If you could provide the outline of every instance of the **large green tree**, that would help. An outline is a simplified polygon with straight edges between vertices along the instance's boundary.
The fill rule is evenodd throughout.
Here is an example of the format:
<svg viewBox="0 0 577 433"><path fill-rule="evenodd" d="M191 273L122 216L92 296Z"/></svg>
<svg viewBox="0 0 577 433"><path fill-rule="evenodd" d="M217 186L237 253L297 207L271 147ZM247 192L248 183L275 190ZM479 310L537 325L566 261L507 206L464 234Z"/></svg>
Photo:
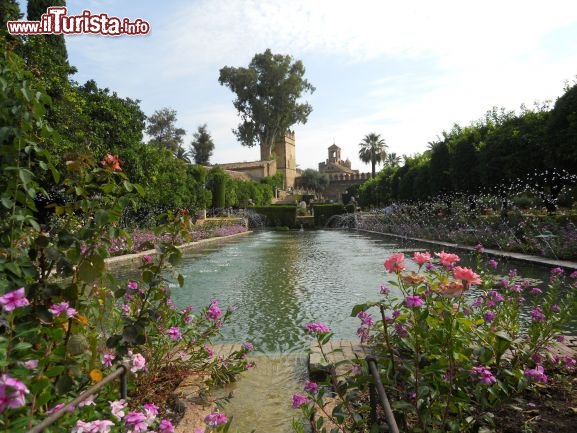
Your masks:
<svg viewBox="0 0 577 433"><path fill-rule="evenodd" d="M220 70L219 83L228 86L237 96L233 103L242 121L234 132L241 144L250 147L257 145L261 145L261 159L270 159L275 141L286 134L292 126L298 123L304 124L312 110L311 104L305 103L297 103L298 99L306 92L314 92L314 87L304 78L305 68L300 60L293 61L292 57L276 54L267 49L264 53L256 54L247 68L224 67Z"/></svg>
<svg viewBox="0 0 577 433"><path fill-rule="evenodd" d="M214 149L214 144L210 135L207 130L207 125L205 124L200 126L199 125L197 132L194 133L194 138L191 144L191 154L196 164L204 165L208 165Z"/></svg>
<svg viewBox="0 0 577 433"><path fill-rule="evenodd" d="M156 111L153 115L148 118L147 123L146 131L151 137L150 143L156 144L159 147L168 149L177 154L183 143L183 136L187 133L184 129L176 127L177 115L176 110L169 108L163 108Z"/></svg>
<svg viewBox="0 0 577 433"><path fill-rule="evenodd" d="M7 28L6 26L8 21L14 21L19 20L22 16L17 0L0 0L0 34L7 34Z"/></svg>
<svg viewBox="0 0 577 433"><path fill-rule="evenodd" d="M386 150L387 146L384 139L379 134L373 133L368 133L363 139L359 145L361 147L359 151L359 157L363 162L371 164L372 174L373 178L375 175L375 169L376 165L384 160L386 156Z"/></svg>
<svg viewBox="0 0 577 433"><path fill-rule="evenodd" d="M49 54L53 57L50 59L58 64L68 65L68 56L64 38L64 35L41 35L40 38L45 40L51 49ZM40 21L43 13L45 14L48 7L55 6L66 6L66 0L28 0L27 13L27 17L29 21Z"/></svg>
<svg viewBox="0 0 577 433"><path fill-rule="evenodd" d="M315 192L322 191L329 184L329 180L327 175L316 170L312 169L306 169L301 175L298 179L298 185L302 188L317 191Z"/></svg>

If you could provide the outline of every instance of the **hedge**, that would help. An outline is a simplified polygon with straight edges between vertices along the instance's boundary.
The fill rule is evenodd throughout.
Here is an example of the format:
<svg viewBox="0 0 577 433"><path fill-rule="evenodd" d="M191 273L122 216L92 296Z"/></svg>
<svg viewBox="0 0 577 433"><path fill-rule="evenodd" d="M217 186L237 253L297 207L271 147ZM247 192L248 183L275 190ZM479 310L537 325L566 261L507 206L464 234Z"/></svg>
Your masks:
<svg viewBox="0 0 577 433"><path fill-rule="evenodd" d="M318 204L314 203L310 205L313 209L315 222L315 226L320 227L324 227L329 220L332 216L346 214L347 212L345 206L342 204Z"/></svg>
<svg viewBox="0 0 577 433"><path fill-rule="evenodd" d="M286 205L282 206L276 205L274 206L252 207L251 210L265 217L265 225L271 227L276 227L285 226L291 228L296 228L296 221L297 207L293 205Z"/></svg>

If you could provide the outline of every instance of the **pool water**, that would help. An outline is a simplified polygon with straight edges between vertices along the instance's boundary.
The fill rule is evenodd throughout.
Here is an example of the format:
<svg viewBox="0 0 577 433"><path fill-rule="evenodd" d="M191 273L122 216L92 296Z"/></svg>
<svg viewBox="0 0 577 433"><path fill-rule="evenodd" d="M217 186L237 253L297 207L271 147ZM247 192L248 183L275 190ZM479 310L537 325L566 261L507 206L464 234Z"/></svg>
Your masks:
<svg viewBox="0 0 577 433"><path fill-rule="evenodd" d="M186 255L177 270L185 276L184 288L175 288L172 294L173 301L179 309L189 305L200 307L208 304L212 298L218 299L221 306L236 308L232 318L224 328L221 342L250 342L254 344L256 367L248 372L233 386L236 396L226 408L226 413L234 418L232 431L248 432L255 428L257 433L290 432L290 419L299 413L291 409L291 395L301 390L306 373L306 351L311 341L303 331L303 324L313 321L329 324L335 334L334 340L355 340L359 320L350 316L353 306L371 299L378 299L380 286L388 280L383 267L384 260L393 252L438 251L429 245L403 244L382 236L357 232L319 230L287 232L262 231L218 245L213 245ZM539 279L547 278L547 268L511 266L519 268L521 276ZM472 264L473 258L462 255L461 264ZM498 269L505 274L509 265ZM409 270L415 265L407 260Z"/></svg>

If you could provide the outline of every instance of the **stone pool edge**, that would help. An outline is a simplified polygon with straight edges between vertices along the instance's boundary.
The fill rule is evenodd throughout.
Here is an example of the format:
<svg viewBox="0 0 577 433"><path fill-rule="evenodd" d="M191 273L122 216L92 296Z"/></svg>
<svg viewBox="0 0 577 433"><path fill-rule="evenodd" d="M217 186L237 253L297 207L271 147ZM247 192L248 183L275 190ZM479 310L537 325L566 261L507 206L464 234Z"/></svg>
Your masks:
<svg viewBox="0 0 577 433"><path fill-rule="evenodd" d="M107 270L114 270L135 264L139 265L142 261L142 257L146 255L153 256L158 253L155 249L154 249L132 254L128 254L120 256L112 257L105 259L105 265ZM183 252L210 244L212 243L221 242L233 239L253 233L253 231L249 230L244 232L238 233L232 235L203 239L199 241L191 242L177 246L177 248Z"/></svg>
<svg viewBox="0 0 577 433"><path fill-rule="evenodd" d="M577 270L577 262L553 259L520 253L503 251L499 250L485 248L483 252L489 255L496 257L516 260L522 262L547 266L564 268L566 269ZM450 248L465 250L472 252L476 251L474 247L470 246L447 242L410 237L396 234L379 232L362 229L355 229L359 232L363 232L388 236L400 239L442 246Z"/></svg>

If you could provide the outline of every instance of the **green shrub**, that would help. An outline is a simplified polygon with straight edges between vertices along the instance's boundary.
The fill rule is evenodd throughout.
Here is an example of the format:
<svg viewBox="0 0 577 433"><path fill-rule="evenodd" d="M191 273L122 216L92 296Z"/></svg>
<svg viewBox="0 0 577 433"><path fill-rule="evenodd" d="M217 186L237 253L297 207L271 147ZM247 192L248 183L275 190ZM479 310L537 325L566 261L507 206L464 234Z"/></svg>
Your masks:
<svg viewBox="0 0 577 433"><path fill-rule="evenodd" d="M296 227L296 214L297 210L296 206L288 205L281 206L277 205L278 206L273 206L253 207L252 210L257 213L265 217L266 222L266 226L272 227L285 226L291 228Z"/></svg>
<svg viewBox="0 0 577 433"><path fill-rule="evenodd" d="M342 204L310 204L313 209L315 222L315 226L320 227L324 227L331 217L337 215L341 215L347 213L346 207Z"/></svg>

